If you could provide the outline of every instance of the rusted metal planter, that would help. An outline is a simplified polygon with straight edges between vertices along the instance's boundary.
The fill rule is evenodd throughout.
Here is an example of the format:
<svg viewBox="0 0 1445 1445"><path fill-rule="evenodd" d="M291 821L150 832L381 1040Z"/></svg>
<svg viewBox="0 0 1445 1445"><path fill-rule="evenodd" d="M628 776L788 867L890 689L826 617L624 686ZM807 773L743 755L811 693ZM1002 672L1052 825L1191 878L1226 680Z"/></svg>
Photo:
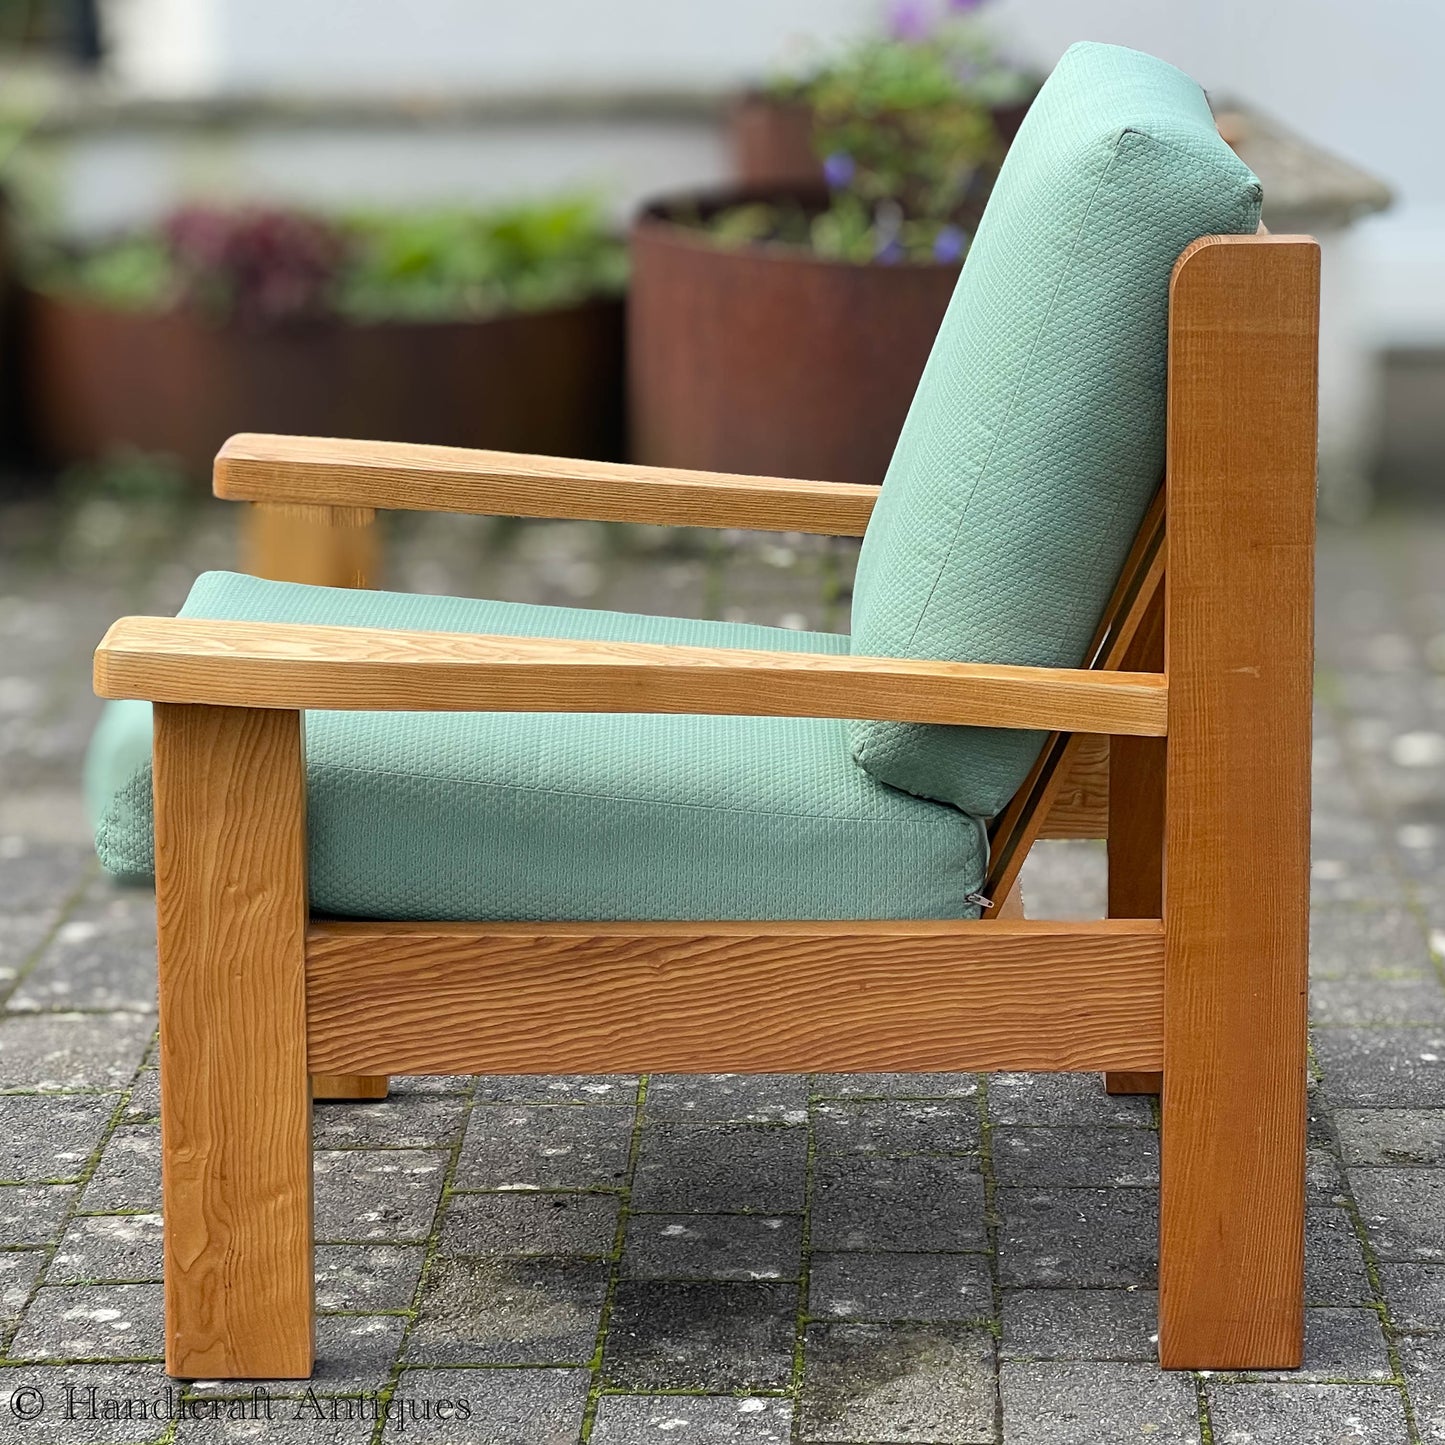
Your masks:
<svg viewBox="0 0 1445 1445"><path fill-rule="evenodd" d="M813 109L805 102L780 100L759 92L747 92L732 104L728 119L730 147L737 179L744 186L777 186L789 184L822 185L822 163L813 142ZM1028 109L1028 101L993 108L992 114L999 136L1006 144L1012 141Z"/></svg>
<svg viewBox="0 0 1445 1445"><path fill-rule="evenodd" d="M632 227L628 334L630 425L633 455L643 463L863 483L880 482L961 267L955 264L860 265L822 260L799 248L765 245L724 249L698 230L666 219L688 205L702 213L767 192L737 191L670 199L646 209Z"/></svg>
<svg viewBox="0 0 1445 1445"><path fill-rule="evenodd" d="M623 314L620 300L599 300L563 309L457 322L302 322L259 327L217 325L189 311L129 312L34 292L26 298L29 407L37 449L53 463L94 458L120 446L171 453L200 478L208 478L215 451L230 433L245 430L422 442L613 459L622 455Z"/></svg>

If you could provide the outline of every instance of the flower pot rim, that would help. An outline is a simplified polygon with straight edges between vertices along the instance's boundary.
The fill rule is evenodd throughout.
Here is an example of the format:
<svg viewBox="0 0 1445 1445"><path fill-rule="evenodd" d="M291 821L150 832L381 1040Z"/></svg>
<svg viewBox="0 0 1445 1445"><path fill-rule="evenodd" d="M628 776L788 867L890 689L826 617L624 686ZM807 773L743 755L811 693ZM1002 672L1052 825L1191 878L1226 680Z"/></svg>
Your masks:
<svg viewBox="0 0 1445 1445"><path fill-rule="evenodd" d="M198 307L179 302L162 307L114 305L77 289L67 289L22 282L20 288L23 299L76 312L139 321L193 321L215 332L242 332L252 334L330 330L382 330L394 328L448 328L489 325L532 317L547 317L624 304L626 291L611 294L600 293L571 302L543 307L502 310L483 315L440 317L381 317L361 319L335 313L240 322L233 316L216 319Z"/></svg>
<svg viewBox="0 0 1445 1445"><path fill-rule="evenodd" d="M820 256L808 248L778 241L758 241L737 245L723 245L698 228L676 220L667 211L690 203L713 209L749 201L780 200L821 201L826 198L826 189L795 185L770 186L723 186L671 193L653 198L641 207L630 225L630 236L689 250L730 257L757 258L804 267L868 273L914 273L928 271L958 275L964 263L907 259L892 263L862 262Z"/></svg>

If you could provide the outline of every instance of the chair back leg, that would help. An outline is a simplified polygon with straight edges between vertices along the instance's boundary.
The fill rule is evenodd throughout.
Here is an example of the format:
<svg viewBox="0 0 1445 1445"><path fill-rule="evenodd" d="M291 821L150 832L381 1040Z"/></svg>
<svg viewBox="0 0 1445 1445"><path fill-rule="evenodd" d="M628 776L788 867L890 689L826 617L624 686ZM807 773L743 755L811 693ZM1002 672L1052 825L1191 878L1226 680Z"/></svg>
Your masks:
<svg viewBox="0 0 1445 1445"><path fill-rule="evenodd" d="M307 918L304 769L300 713L162 703L154 709L154 749L167 1371L181 1378L307 1378L313 1367L312 1148L306 1053L304 953Z"/></svg>
<svg viewBox="0 0 1445 1445"><path fill-rule="evenodd" d="M379 540L375 514L371 508L252 503L246 509L242 532L242 568L252 575L273 580L341 588L366 588L374 585L379 568ZM325 1075L312 1078L312 1094L315 1101L350 1101L386 1099L390 1081L384 1076Z"/></svg>
<svg viewBox="0 0 1445 1445"><path fill-rule="evenodd" d="M1120 736L1109 739L1108 850L1108 916L1112 918L1162 918L1165 785L1165 739ZM1147 614L1124 659L1124 670L1163 672L1163 590L1156 592ZM1161 1073L1106 1073L1106 1091L1113 1095L1159 1094L1162 1083Z"/></svg>
<svg viewBox="0 0 1445 1445"><path fill-rule="evenodd" d="M1160 1268L1160 1354L1165 1367L1222 1369L1297 1367L1302 1356L1309 820L1319 251L1309 239L1264 236L1207 238L1184 252L1174 274L1170 321L1165 655L1170 691L1166 770L1164 913L1166 940Z"/></svg>

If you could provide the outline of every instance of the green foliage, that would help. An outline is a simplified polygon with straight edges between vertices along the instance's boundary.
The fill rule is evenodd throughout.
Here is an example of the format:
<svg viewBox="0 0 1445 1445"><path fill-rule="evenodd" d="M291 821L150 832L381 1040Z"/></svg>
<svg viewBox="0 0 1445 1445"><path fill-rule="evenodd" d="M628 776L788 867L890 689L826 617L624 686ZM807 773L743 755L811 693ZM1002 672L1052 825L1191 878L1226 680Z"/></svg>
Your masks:
<svg viewBox="0 0 1445 1445"><path fill-rule="evenodd" d="M620 292L626 277L625 250L601 225L594 205L574 198L548 205L518 206L490 212L451 210L402 215L384 214L351 217L347 230L351 253L337 290L336 310L354 319L436 319L519 310L535 310L574 303L593 295Z"/></svg>
<svg viewBox="0 0 1445 1445"><path fill-rule="evenodd" d="M124 310L144 310L164 306L173 288L172 262L167 247L158 235L125 236L94 250L63 260L54 257L40 267L37 278L42 284L79 291L102 304Z"/></svg>
<svg viewBox="0 0 1445 1445"><path fill-rule="evenodd" d="M569 197L554 201L483 210L447 209L401 213L369 212L321 218L294 212L190 206L174 213L156 227L81 248L50 243L33 248L26 267L32 284L131 311L187 305L219 321L265 322L327 314L357 321L464 319L568 305L596 295L617 294L626 284L626 252L590 199Z"/></svg>
<svg viewBox="0 0 1445 1445"><path fill-rule="evenodd" d="M812 117L813 141L830 191L827 206L808 217L797 204L752 205L724 210L703 224L722 245L741 245L763 240L807 246L823 257L851 262L954 261L960 259L990 190L1005 148L994 119L994 108L1020 102L1032 89L1032 80L1003 61L973 15L973 0L954 0L937 13L922 0L896 0L890 15L891 33L860 42L769 88L772 99L805 107Z"/></svg>

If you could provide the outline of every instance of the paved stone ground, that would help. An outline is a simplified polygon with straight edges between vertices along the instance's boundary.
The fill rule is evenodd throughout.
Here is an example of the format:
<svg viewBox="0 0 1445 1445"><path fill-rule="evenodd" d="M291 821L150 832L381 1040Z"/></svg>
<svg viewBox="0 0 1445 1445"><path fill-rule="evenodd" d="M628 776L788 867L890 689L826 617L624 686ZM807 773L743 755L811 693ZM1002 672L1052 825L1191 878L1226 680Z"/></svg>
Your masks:
<svg viewBox="0 0 1445 1445"><path fill-rule="evenodd" d="M855 1442L1377 1442L1445 1440L1445 919L1445 515L1394 516L1322 538L1315 841L1314 1056L1306 1369L1284 1378L1164 1376L1153 1365L1157 1121L1147 1100L1108 1100L1095 1077L454 1078L398 1080L390 1102L316 1109L320 1363L312 1393L276 1385L268 1424L238 1388L187 1384L166 1419L103 1420L107 1401L162 1399L152 900L97 878L76 797L77 764L93 715L87 654L118 612L173 608L197 567L227 562L229 516L215 505L185 513L94 498L65 513L14 503L0 508L0 1183L0 1441L30 1442L413 1441L683 1445ZM410 518L397 528L391 582L402 587L841 627L853 557L846 543ZM1053 845L1030 865L1030 909L1038 914L1098 910L1103 860L1091 845Z"/></svg>

